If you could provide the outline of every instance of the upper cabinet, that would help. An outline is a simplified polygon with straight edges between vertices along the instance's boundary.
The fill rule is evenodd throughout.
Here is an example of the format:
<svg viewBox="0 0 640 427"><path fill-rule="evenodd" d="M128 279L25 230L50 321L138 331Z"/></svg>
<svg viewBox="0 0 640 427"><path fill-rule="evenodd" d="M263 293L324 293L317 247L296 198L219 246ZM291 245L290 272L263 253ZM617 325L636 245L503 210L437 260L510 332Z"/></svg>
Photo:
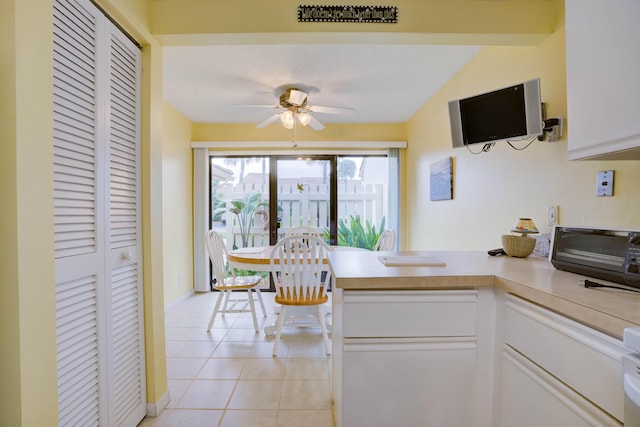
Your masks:
<svg viewBox="0 0 640 427"><path fill-rule="evenodd" d="M640 159L640 24L640 0L565 0L566 22L567 98L569 136L568 143L569 159Z"/></svg>

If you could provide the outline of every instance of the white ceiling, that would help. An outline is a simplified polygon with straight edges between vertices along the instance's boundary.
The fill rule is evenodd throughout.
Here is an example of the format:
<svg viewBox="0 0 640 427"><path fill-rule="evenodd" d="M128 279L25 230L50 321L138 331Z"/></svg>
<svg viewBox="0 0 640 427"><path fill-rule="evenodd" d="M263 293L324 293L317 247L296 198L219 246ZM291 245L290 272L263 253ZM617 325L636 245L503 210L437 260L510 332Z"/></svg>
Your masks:
<svg viewBox="0 0 640 427"><path fill-rule="evenodd" d="M354 114L344 115L313 113L322 123L400 123L406 121L461 68L477 53L480 47L472 46L397 45L300 44L296 45L229 45L164 47L163 89L165 100L191 121L197 123L245 123L258 124L275 112L270 110L257 108L237 108L238 105L256 104L277 105L280 89L284 86L295 86L308 90L308 104L355 108Z"/></svg>

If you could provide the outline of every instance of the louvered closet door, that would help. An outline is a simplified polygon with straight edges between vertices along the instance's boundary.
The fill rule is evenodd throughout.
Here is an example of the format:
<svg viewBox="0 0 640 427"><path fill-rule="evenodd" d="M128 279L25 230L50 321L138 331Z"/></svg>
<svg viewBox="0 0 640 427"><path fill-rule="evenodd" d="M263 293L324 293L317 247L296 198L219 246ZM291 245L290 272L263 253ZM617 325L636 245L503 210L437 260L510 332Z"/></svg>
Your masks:
<svg viewBox="0 0 640 427"><path fill-rule="evenodd" d="M110 378L112 382L110 401L114 411L116 425L136 425L146 413L145 373L144 368L143 306L141 273L140 202L139 163L139 87L140 51L112 25L109 42L110 71L108 88L109 104L109 151L108 155L109 173L109 245L107 268L110 284L110 337L111 341L109 363Z"/></svg>
<svg viewBox="0 0 640 427"><path fill-rule="evenodd" d="M146 412L140 255L138 153L139 50L86 0L54 0L54 200L59 422L61 426L136 425Z"/></svg>

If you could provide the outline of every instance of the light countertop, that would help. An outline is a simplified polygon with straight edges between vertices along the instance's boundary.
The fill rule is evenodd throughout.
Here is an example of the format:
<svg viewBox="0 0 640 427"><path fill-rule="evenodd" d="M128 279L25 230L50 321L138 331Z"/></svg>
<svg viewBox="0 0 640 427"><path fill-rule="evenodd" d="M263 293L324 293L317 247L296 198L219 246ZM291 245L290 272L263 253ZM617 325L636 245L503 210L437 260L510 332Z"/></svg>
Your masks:
<svg viewBox="0 0 640 427"><path fill-rule="evenodd" d="M496 287L557 312L620 339L625 327L640 326L640 293L608 289L586 289L583 281L589 277L555 269L548 259L540 257L515 258L504 256L493 257L482 251L381 252L359 251L341 251L328 254L336 281L336 287L346 290L457 289L483 287ZM426 256L444 262L445 266L385 266L377 257L401 255ZM612 284L605 281L593 279L598 282Z"/></svg>

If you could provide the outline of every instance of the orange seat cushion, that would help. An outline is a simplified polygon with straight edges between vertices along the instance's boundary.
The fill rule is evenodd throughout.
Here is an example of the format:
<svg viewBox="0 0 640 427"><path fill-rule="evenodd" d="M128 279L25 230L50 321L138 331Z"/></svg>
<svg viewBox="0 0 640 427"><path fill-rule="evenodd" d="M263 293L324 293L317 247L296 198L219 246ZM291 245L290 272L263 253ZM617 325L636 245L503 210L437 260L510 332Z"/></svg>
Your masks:
<svg viewBox="0 0 640 427"><path fill-rule="evenodd" d="M282 287L276 294L274 300L276 303L284 305L301 306L316 305L323 304L328 302L328 295L323 293L323 288L320 288L318 295L312 295L308 294L299 299L298 295L296 290L290 291Z"/></svg>

